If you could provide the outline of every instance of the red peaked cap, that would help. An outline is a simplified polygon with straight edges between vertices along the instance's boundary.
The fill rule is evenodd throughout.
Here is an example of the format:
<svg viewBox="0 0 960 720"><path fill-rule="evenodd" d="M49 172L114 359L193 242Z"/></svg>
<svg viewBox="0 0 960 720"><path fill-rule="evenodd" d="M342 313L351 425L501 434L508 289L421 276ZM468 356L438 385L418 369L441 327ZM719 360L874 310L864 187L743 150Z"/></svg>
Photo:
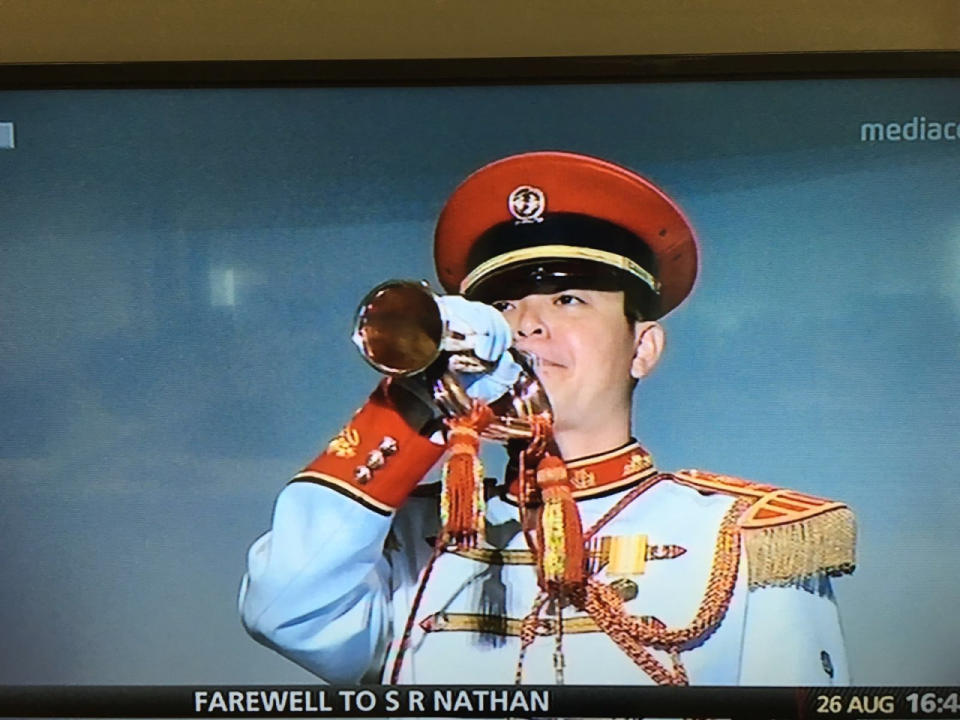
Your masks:
<svg viewBox="0 0 960 720"><path fill-rule="evenodd" d="M621 276L626 281L641 281L660 294L654 317L660 317L676 307L690 293L697 273L697 248L692 227L677 206L657 187L634 172L601 159L567 152L532 152L508 157L486 165L469 176L452 194L440 214L435 234L435 260L439 280L447 292L474 295L482 283L514 267L566 262ZM553 227L575 227L559 240L553 234ZM614 236L615 243L604 245L596 236ZM534 240L528 239L532 231L540 231ZM496 243L484 239L495 233Z"/></svg>

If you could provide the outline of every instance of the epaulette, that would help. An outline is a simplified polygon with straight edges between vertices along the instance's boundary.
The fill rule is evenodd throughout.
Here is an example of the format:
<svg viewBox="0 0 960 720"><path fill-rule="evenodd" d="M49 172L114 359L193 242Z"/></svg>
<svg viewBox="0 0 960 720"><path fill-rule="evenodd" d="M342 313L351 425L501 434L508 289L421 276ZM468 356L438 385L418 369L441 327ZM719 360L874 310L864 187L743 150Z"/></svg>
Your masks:
<svg viewBox="0 0 960 720"><path fill-rule="evenodd" d="M856 523L853 512L843 503L769 485L750 482L739 478L696 470L683 470L671 475L676 481L704 492L720 493L753 500L737 521L746 548L749 587L774 586L800 584L819 575L839 575L853 572L855 565Z"/></svg>

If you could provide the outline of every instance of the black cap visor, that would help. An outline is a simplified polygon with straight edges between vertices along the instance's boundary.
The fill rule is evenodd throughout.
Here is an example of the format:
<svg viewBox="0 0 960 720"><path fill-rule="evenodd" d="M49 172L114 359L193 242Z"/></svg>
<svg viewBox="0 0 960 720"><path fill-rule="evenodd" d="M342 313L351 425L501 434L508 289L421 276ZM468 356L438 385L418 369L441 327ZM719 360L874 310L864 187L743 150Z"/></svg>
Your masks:
<svg viewBox="0 0 960 720"><path fill-rule="evenodd" d="M515 263L490 273L468 290L465 294L468 299L489 303L499 300L515 300L534 294L550 294L576 289L610 291L623 291L625 295L625 311L628 316L637 319L653 319L659 316L659 296L639 278L623 270L598 262L581 259L540 258L533 260Z"/></svg>

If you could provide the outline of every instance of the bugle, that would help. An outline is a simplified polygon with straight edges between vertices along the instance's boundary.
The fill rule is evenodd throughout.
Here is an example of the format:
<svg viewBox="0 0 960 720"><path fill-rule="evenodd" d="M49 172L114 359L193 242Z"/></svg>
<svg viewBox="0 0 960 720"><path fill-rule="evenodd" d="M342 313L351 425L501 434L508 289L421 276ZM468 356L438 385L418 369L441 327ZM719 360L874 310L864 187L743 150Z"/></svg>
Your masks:
<svg viewBox="0 0 960 720"><path fill-rule="evenodd" d="M422 373L431 375L431 392L438 407L450 417L468 414L474 403L459 380L460 373L489 371L495 364L479 358L465 347L464 336L452 330L437 297L425 282L394 280L377 286L366 295L358 307L353 326L353 340L367 362L381 373L391 376L406 377ZM518 378L502 397L489 404L497 419L482 432L485 438L501 441L517 438L529 438L533 435L532 416L550 417L549 400L534 371L532 358L511 347L508 351L521 368Z"/></svg>

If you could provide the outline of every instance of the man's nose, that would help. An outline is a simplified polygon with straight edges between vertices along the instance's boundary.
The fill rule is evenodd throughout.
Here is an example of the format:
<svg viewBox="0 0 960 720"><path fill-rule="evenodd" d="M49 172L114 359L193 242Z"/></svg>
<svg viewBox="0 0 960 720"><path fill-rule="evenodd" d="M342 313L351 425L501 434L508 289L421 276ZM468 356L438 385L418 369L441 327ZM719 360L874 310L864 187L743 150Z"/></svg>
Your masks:
<svg viewBox="0 0 960 720"><path fill-rule="evenodd" d="M540 314L531 308L525 308L516 319L514 333L517 339L526 338L537 336L543 336L547 334L546 326Z"/></svg>

